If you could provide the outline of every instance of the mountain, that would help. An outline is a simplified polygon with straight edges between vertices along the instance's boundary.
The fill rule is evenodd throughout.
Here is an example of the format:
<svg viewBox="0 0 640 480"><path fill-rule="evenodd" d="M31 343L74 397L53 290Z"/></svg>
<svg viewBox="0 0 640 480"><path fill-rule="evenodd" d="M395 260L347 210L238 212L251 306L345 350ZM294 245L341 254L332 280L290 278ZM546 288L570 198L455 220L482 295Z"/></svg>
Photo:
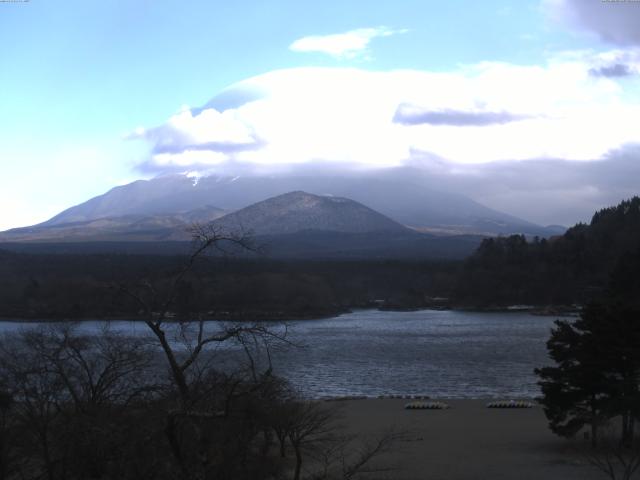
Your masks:
<svg viewBox="0 0 640 480"><path fill-rule="evenodd" d="M171 241L189 240L188 227L194 223L210 223L228 232L251 232L253 236L294 234L305 231L315 231L349 233L392 232L408 235L414 232L385 216L359 203L347 198L315 195L300 191L295 191L267 199L226 215L224 209L208 206L189 211L171 214L126 214L119 216L109 216L84 220L82 215L74 214L61 216L39 225L11 230L0 234L0 240L13 241Z"/></svg>
<svg viewBox="0 0 640 480"><path fill-rule="evenodd" d="M447 237L417 232L358 202L342 197L315 195L300 191L294 191L261 201L226 215L218 208L209 207L171 215L127 215L61 223L51 221L37 226L11 230L0 234L3 247L18 251L37 253L96 253L103 252L185 254L190 239L189 226L193 221L207 221L217 216L210 224L224 232L249 233L260 250L275 258L350 258L354 259L377 258L433 258L446 259L467 257L478 246L483 236L461 235Z"/></svg>
<svg viewBox="0 0 640 480"><path fill-rule="evenodd" d="M207 205L214 205L228 211L238 210L263 200L289 192L302 190L316 195L329 195L348 198L361 203L402 224L418 230L448 235L469 233L490 235L520 233L531 235L549 236L558 232L486 207L463 195L439 191L420 170L404 167L355 173L301 172L286 175L226 177L213 175L195 179L186 175L167 175L148 180L142 180L114 188L108 192L62 212L41 225L46 226L131 215L153 216L189 212Z"/></svg>
<svg viewBox="0 0 640 480"><path fill-rule="evenodd" d="M470 254L480 243L481 237L466 236L444 237L418 233L359 203L343 197L319 196L300 191L295 191L268 199L222 217L212 223L225 231L247 231L253 234L257 243L272 257L287 258L462 258Z"/></svg>
<svg viewBox="0 0 640 480"><path fill-rule="evenodd" d="M300 191L294 191L259 202L216 220L213 224L227 231L249 230L255 235L283 235L309 231L352 233L389 232L410 234L410 230L387 217L359 203L347 198L315 195Z"/></svg>
<svg viewBox="0 0 640 480"><path fill-rule="evenodd" d="M166 241L187 240L189 226L195 223L209 223L226 214L224 210L210 206L206 206L190 211L171 214L156 215L129 214L118 216L107 216L94 219L82 219L61 223L51 221L31 227L18 228L0 233L0 241L46 241L50 242L63 241Z"/></svg>

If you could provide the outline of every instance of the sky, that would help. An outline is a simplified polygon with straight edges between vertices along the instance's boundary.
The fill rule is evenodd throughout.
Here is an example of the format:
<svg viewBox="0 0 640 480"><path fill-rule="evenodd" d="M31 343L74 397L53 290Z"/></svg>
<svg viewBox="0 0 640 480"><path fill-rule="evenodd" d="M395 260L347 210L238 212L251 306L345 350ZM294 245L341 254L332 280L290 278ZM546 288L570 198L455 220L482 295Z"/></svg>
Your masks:
<svg viewBox="0 0 640 480"><path fill-rule="evenodd" d="M640 2L589 0L463 0L435 1L425 0L300 2L291 0L188 1L151 0L65 1L28 0L0 3L0 230L42 222L62 210L125 183L168 173L215 174L256 174L289 172L301 164L318 163L337 170L419 166L431 174L441 188L463 193L488 206L543 224L571 224L589 219L593 211L640 192Z"/></svg>

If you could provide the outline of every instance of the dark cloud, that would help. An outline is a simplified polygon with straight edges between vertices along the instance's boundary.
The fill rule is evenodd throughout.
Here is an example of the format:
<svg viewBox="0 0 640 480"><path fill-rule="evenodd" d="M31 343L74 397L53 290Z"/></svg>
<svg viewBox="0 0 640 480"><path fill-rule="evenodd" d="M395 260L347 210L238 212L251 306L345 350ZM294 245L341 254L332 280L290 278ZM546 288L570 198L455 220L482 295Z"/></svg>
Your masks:
<svg viewBox="0 0 640 480"><path fill-rule="evenodd" d="M544 225L551 224L572 225L579 221L589 221L594 211L604 207L617 204L620 200L640 194L640 145L630 145L612 152L599 161L570 161L558 159L547 159L495 162L473 165L463 165L447 163L424 152L414 152L415 177L422 171L423 181L431 187L464 194L492 208Z"/></svg>
<svg viewBox="0 0 640 480"><path fill-rule="evenodd" d="M596 77L619 78L628 76L633 75L633 71L627 64L617 63L612 65L607 66L603 66L596 68L592 68L589 70L589 74Z"/></svg>
<svg viewBox="0 0 640 480"><path fill-rule="evenodd" d="M556 9L555 14L578 26L594 32L605 41L624 46L640 45L640 3L632 0L624 1L586 0L557 0L550 3L553 9Z"/></svg>
<svg viewBox="0 0 640 480"><path fill-rule="evenodd" d="M423 124L436 125L459 126L485 126L509 123L526 119L531 117L517 115L507 112L490 112L492 111L478 112L464 111L448 109L440 110L428 110L406 104L402 104L398 106L393 119L394 123L405 125L419 125Z"/></svg>

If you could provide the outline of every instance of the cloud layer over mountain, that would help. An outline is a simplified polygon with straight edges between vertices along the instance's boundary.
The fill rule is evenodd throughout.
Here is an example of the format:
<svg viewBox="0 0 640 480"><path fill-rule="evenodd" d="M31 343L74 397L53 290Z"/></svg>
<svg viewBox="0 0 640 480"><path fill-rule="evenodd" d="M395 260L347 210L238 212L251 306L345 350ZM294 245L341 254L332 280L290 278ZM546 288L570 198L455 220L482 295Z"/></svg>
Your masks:
<svg viewBox="0 0 640 480"><path fill-rule="evenodd" d="M475 165L459 165L418 152L414 152L416 165L423 174L425 183L433 188L464 193L486 205L540 224L558 224L569 226L578 221L589 221L594 211L606 206L616 205L622 199L638 195L640 186L640 145L633 145L611 152L600 160L588 162L553 159L541 159L513 162L506 161Z"/></svg>
<svg viewBox="0 0 640 480"><path fill-rule="evenodd" d="M371 71L359 68L304 67L272 71L234 84L200 107L182 110L157 127L139 128L129 136L147 142L149 155L138 167L147 174L175 172L213 173L230 175L283 174L294 171L353 171L402 166L417 166L439 187L468 195L492 207L542 223L573 223L604 204L618 202L623 196L638 193L629 182L638 172L632 157L637 154L640 137L636 124L640 114L640 97L631 82L640 72L640 50L632 46L616 50L563 52L551 55L543 65L518 65L499 61L460 66L449 72L416 70ZM295 49L341 55L364 50L372 38L398 32L372 29L358 45L329 36L303 40ZM544 2L557 19L572 13L590 19L591 7L576 7L571 0ZM349 46L343 53L330 51L337 43ZM593 26L604 38L607 22ZM632 44L634 33L628 33L626 44ZM583 28L592 23L582 19Z"/></svg>
<svg viewBox="0 0 640 480"><path fill-rule="evenodd" d="M625 90L617 81L630 67L608 66L602 56L553 58L544 66L521 66L494 62L464 67L450 73L405 70L380 72L349 68L300 68L275 71L237 83L203 108L179 112L159 127L139 130L133 135L150 142L150 155L143 168L153 171L201 169L228 164L265 170L314 161L372 167L401 165L411 160L411 151L424 151L456 163L475 163L543 158L562 158L568 160L595 160L626 144L640 142L640 132L635 126L635 120L640 117L640 100L629 101ZM235 99L234 106L220 111L215 106L231 98Z"/></svg>

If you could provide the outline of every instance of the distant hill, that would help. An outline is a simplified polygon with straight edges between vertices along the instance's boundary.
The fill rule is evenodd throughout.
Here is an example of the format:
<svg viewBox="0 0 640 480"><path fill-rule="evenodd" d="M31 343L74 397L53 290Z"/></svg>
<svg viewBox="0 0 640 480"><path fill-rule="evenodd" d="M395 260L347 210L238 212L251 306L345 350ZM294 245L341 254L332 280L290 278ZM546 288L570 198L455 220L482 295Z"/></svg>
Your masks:
<svg viewBox="0 0 640 480"><path fill-rule="evenodd" d="M297 191L273 197L228 214L222 209L210 206L173 214L139 215L130 214L113 217L105 217L89 220L78 220L61 223L59 219L31 227L14 229L0 234L0 240L9 241L168 241L190 240L188 229L193 223L210 223L228 232L250 232L253 236L268 235L286 235L306 231L315 231L349 233L392 232L410 235L416 233L383 215L355 201L343 197L320 196Z"/></svg>
<svg viewBox="0 0 640 480"><path fill-rule="evenodd" d="M225 215L221 209L209 207L173 215L127 215L66 223L48 222L37 226L11 230L0 235L4 247L16 251L39 253L86 253L109 252L181 254L188 250L189 226L194 222L210 223L221 231L249 234L264 253L277 258L417 258L459 259L471 254L481 241L482 236L464 235L446 237L416 232L368 207L347 198L315 195L298 190L274 197ZM248 252L237 252L244 255Z"/></svg>
<svg viewBox="0 0 640 480"><path fill-rule="evenodd" d="M412 233L409 229L372 209L347 198L315 195L300 191L294 191L262 201L220 218L212 223L228 231L248 230L256 235L279 235L297 233L303 231L316 231L349 233L396 232Z"/></svg>
<svg viewBox="0 0 640 480"><path fill-rule="evenodd" d="M457 296L463 303L488 305L521 304L561 304L582 303L599 294L607 283L610 274L626 256L640 252L640 197L634 197L613 207L602 209L594 214L589 224L578 224L568 230L562 236L528 242L523 236L516 236L485 239L474 254L467 260L459 282Z"/></svg>
<svg viewBox="0 0 640 480"><path fill-rule="evenodd" d="M399 223L412 228L431 230L447 234L482 234L486 235L518 233L545 236L557 234L557 229L546 228L486 207L465 196L437 190L429 186L423 172L406 167L354 173L303 172L287 175L230 177L215 175L197 178L177 174L162 176L149 180L141 180L118 187L62 212L40 225L47 226L132 215L147 216L168 215L196 210L206 205L214 205L227 211L235 211L264 200L293 191L303 191L318 195L330 195L347 198L362 203Z"/></svg>
<svg viewBox="0 0 640 480"><path fill-rule="evenodd" d="M115 241L176 241L189 239L188 228L194 223L209 223L226 214L224 210L211 206L206 206L195 210L170 214L144 215L131 214L111 217L101 217L96 219L71 221L66 223L48 222L31 227L18 228L0 233L0 241L11 242L37 241L42 242Z"/></svg>

